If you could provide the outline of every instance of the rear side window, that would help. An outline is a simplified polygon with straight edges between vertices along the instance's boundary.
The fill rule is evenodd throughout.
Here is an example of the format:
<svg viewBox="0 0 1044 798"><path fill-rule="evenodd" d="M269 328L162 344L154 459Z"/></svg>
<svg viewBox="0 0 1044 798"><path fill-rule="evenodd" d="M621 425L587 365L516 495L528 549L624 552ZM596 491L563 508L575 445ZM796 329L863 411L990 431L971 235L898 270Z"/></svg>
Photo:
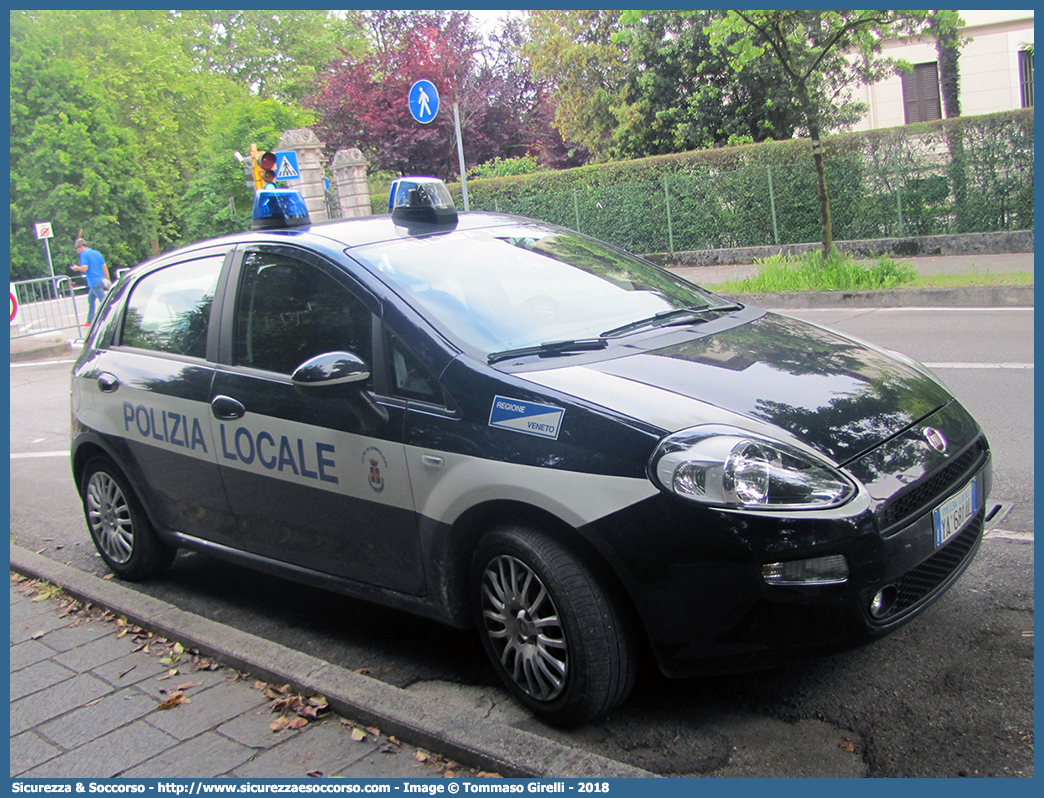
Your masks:
<svg viewBox="0 0 1044 798"><path fill-rule="evenodd" d="M121 339L121 345L173 354L202 358L206 356L207 335L214 296L223 261L223 256L215 256L179 263L153 272L145 276L134 285L127 303Z"/></svg>

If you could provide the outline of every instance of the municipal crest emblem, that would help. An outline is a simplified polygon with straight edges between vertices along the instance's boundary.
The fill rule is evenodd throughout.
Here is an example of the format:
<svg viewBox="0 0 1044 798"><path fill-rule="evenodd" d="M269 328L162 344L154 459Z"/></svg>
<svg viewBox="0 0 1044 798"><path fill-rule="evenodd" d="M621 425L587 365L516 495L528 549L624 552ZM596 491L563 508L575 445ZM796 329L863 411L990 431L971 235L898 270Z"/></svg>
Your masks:
<svg viewBox="0 0 1044 798"><path fill-rule="evenodd" d="M383 491L385 487L385 481L382 472L382 468L387 468L387 463L386 459L381 451L375 447L370 447L363 454L362 460L364 464L368 469L368 482L370 486L375 492L379 493Z"/></svg>

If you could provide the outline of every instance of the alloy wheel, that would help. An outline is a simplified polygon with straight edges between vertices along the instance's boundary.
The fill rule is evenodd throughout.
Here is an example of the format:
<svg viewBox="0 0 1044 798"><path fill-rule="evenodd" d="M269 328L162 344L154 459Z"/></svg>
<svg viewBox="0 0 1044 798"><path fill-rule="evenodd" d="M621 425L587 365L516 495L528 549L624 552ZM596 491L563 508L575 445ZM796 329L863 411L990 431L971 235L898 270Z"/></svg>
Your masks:
<svg viewBox="0 0 1044 798"><path fill-rule="evenodd" d="M569 660L564 628L557 609L546 587L534 571L518 558L507 555L496 556L487 566L482 577L482 611L486 634L493 646L505 671L522 691L537 700L552 701L564 691L568 674Z"/></svg>

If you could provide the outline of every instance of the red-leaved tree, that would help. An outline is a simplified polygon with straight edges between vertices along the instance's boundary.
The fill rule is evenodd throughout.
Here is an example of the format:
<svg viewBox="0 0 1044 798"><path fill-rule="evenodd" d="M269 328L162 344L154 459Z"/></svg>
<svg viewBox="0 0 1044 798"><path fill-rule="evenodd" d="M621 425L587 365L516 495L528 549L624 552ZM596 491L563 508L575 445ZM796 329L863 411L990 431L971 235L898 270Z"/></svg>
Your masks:
<svg viewBox="0 0 1044 798"><path fill-rule="evenodd" d="M553 127L554 109L548 105L547 95L518 54L522 26L509 25L487 43L474 29L468 12L422 11L374 11L365 13L371 46L367 55L354 58L346 54L320 81L316 92L307 102L319 114L315 132L331 150L358 146L370 160L372 170L391 170L405 174L429 174L447 179L457 177L459 170L452 106L458 104L467 167L498 157L507 158L533 154L552 166L578 165L587 153L572 154ZM416 122L409 111L408 96L411 85L420 78L432 81L440 93L439 115L427 125Z"/></svg>

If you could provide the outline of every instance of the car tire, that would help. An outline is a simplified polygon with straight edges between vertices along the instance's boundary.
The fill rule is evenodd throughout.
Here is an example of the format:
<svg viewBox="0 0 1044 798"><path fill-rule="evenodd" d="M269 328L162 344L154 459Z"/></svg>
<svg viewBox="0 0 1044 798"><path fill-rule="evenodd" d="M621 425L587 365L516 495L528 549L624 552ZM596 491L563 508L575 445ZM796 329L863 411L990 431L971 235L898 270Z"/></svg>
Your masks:
<svg viewBox="0 0 1044 798"><path fill-rule="evenodd" d="M138 581L160 574L170 566L178 551L159 539L140 502L122 472L107 457L96 457L86 465L82 482L82 501L88 528L95 546L108 567L120 578L131 581Z"/></svg>
<svg viewBox="0 0 1044 798"><path fill-rule="evenodd" d="M634 685L637 657L620 612L590 570L569 550L540 531L524 527L502 527L482 537L473 562L472 582L476 617L483 644L501 679L517 699L534 713L555 726L577 726L609 711L625 699Z"/></svg>

